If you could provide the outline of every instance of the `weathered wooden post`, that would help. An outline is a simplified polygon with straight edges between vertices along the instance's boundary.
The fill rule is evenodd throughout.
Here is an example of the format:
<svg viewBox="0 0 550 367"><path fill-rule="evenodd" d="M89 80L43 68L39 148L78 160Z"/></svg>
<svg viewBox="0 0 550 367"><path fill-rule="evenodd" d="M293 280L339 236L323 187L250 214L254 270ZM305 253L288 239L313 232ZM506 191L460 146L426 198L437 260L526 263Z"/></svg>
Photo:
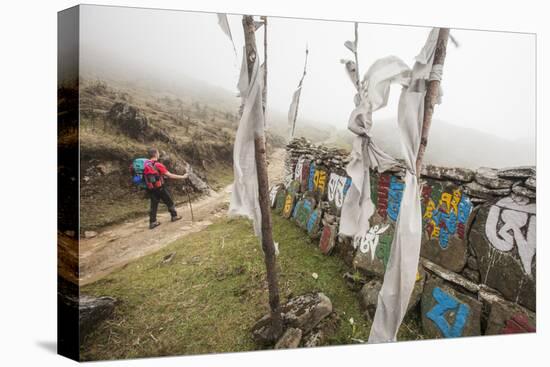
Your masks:
<svg viewBox="0 0 550 367"><path fill-rule="evenodd" d="M264 114L265 114L267 103L267 77L268 73L267 66L268 57L267 48L267 26L268 28L267 16L262 16L261 19L263 21L264 29L264 80L263 78L264 83L264 87L262 91L262 97Z"/></svg>
<svg viewBox="0 0 550 367"><path fill-rule="evenodd" d="M256 166L259 195L259 201L261 216L262 249L263 249L266 268L269 296L269 302L271 310L271 335L274 340L278 339L282 332L282 323L277 273L275 248L272 235L272 222L269 201L267 165L265 138L265 134L256 134L254 141ZM245 47L248 75L250 80L252 76L254 63L257 57L257 52L255 34L255 24L252 16L245 15L242 20L245 38Z"/></svg>
<svg viewBox="0 0 550 367"><path fill-rule="evenodd" d="M422 163L428 141L429 132L431 125L435 105L437 102L439 95L440 80L431 80L428 82L427 91L425 97L423 122L421 135L421 139L416 164L416 173L419 178L421 174ZM446 50L449 37L449 28L441 28L439 32L432 69L437 68L443 68L446 55Z"/></svg>

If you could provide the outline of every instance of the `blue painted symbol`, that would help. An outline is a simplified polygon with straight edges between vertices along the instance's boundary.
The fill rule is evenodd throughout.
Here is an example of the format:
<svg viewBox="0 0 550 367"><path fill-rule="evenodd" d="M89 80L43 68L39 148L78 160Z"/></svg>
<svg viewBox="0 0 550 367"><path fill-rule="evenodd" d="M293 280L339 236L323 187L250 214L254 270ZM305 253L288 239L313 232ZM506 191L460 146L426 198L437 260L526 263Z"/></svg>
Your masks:
<svg viewBox="0 0 550 367"><path fill-rule="evenodd" d="M349 189L351 185L352 181L350 177L347 177L344 187L343 194L346 195L346 194Z"/></svg>
<svg viewBox="0 0 550 367"><path fill-rule="evenodd" d="M308 232L311 233L312 231L319 214L319 212L320 211L316 210L312 212L308 220L307 225L306 227Z"/></svg>
<svg viewBox="0 0 550 367"><path fill-rule="evenodd" d="M395 176L391 176L390 184L389 188L388 197L388 202L387 213L390 218L394 221L396 221L398 216L404 188L404 183L397 181L397 178Z"/></svg>
<svg viewBox="0 0 550 367"><path fill-rule="evenodd" d="M310 165L308 183L308 189L309 191L313 191L314 187L315 166L315 165L313 162Z"/></svg>
<svg viewBox="0 0 550 367"><path fill-rule="evenodd" d="M294 208L292 214L292 218L296 218L300 209L300 208L303 204L304 203L300 201L300 202L297 203Z"/></svg>
<svg viewBox="0 0 550 367"><path fill-rule="evenodd" d="M458 221L463 224L466 224L468 218L472 210L473 206L469 198L465 195L463 195L460 202L458 206Z"/></svg>
<svg viewBox="0 0 550 367"><path fill-rule="evenodd" d="M442 333L444 337L449 338L458 337L462 336L463 330L467 322L470 311L470 307L466 304L462 303L436 286L433 290L432 294L436 302L437 302L431 310L426 313L426 317L434 322ZM450 325L445 316L451 312L455 312L454 323Z"/></svg>

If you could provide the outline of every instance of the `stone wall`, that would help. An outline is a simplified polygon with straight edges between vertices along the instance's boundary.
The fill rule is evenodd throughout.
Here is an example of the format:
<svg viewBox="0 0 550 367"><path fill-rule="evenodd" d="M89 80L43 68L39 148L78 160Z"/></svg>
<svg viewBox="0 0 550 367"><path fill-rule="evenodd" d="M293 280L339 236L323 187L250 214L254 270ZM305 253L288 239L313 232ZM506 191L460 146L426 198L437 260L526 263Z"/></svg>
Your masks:
<svg viewBox="0 0 550 367"><path fill-rule="evenodd" d="M427 336L436 338L535 331L536 294L536 172L534 167L523 167L504 169L481 168L476 171L465 169L428 166L421 171L423 230L420 262L416 285L409 305L410 312L420 312L424 331ZM390 252L397 217L402 203L404 171L399 166L386 173L371 172L371 194L376 210L370 221L371 227L365 235L354 239L338 235L339 217L343 201L351 182L344 169L349 159L346 151L313 145L303 138L294 140L287 145L286 167L287 177L284 184L279 184L270 189L274 211L293 221L319 242L320 251L327 255L334 254L341 257L355 275L361 275L364 286L357 288L360 304L366 317L372 317L376 304L376 295L380 288Z"/></svg>

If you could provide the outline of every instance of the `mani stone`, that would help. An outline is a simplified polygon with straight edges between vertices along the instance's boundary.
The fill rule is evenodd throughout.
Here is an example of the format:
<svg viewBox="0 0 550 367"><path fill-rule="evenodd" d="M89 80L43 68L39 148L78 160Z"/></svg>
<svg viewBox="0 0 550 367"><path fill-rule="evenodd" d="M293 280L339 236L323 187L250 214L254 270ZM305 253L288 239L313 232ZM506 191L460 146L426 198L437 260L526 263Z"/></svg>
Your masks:
<svg viewBox="0 0 550 367"><path fill-rule="evenodd" d="M491 189L508 189L512 187L513 181L499 177L497 169L482 167L477 170L475 174L475 181L482 185Z"/></svg>
<svg viewBox="0 0 550 367"><path fill-rule="evenodd" d="M514 184L512 188L512 192L518 195L523 196L534 199L536 198L536 192L524 186L519 183L515 184Z"/></svg>
<svg viewBox="0 0 550 367"><path fill-rule="evenodd" d="M535 167L531 166L526 166L522 167L517 167L500 169L496 172L499 177L506 178L513 178L511 179L520 178L527 178L535 175L536 173Z"/></svg>
<svg viewBox="0 0 550 367"><path fill-rule="evenodd" d="M274 349L284 349L297 348L299 345L302 338L302 330L293 327L287 329L279 340L275 345Z"/></svg>
<svg viewBox="0 0 550 367"><path fill-rule="evenodd" d="M512 188L495 189L491 189L484 186L475 181L468 183L464 186L464 191L467 195L479 198L486 199L490 199L496 196L505 196L510 194Z"/></svg>
<svg viewBox="0 0 550 367"><path fill-rule="evenodd" d="M474 298L463 293L458 292L442 279L433 276L425 282L421 303L421 317L424 334L429 338L449 338L467 336L474 336L481 335L481 316L482 304Z"/></svg>
<svg viewBox="0 0 550 367"><path fill-rule="evenodd" d="M536 191L536 177L534 176L530 177L524 182L524 183L526 187L535 191Z"/></svg>
<svg viewBox="0 0 550 367"><path fill-rule="evenodd" d="M505 299L519 303L531 310L536 311L536 255L532 258L531 271L529 276L524 269L519 255L517 242L513 235L527 236L527 228L521 228L521 232L507 232L507 236L513 240L513 247L508 251L502 251L493 246L487 236L487 231L493 231L497 233L503 226L502 212L507 211L509 215L513 215L514 210L506 209L501 210L497 223L493 224L496 228L486 227L492 224L488 219L491 208L496 201L482 205L479 210L469 235L469 242L476 255L481 277L481 282L501 293ZM536 220L534 214L528 221ZM498 237L502 242L505 239ZM529 228L527 223L525 227Z"/></svg>
<svg viewBox="0 0 550 367"><path fill-rule="evenodd" d="M322 253L328 256L332 251L336 244L337 227L334 225L325 225L322 230L320 240L319 247Z"/></svg>
<svg viewBox="0 0 550 367"><path fill-rule="evenodd" d="M465 223L460 224L464 226L462 234L463 238L459 237L458 230L459 222L455 214L454 225L457 228L454 234L449 234L447 242L438 237L432 238L430 228L425 219L423 222L423 227L421 245L421 256L447 269L457 273L461 272L466 263L468 251L468 247L466 235L468 232L468 224L471 216L475 215L472 209L467 219L466 217ZM444 212L444 208L440 208L438 204L444 193L452 194L457 189L457 185L453 183L445 182L440 183L433 180L428 180L426 184L427 188L432 189L430 196L436 206L433 213L439 210ZM426 205L426 200L423 200L424 216L427 214ZM443 224L438 224L438 228L442 228Z"/></svg>
<svg viewBox="0 0 550 367"><path fill-rule="evenodd" d="M518 333L528 333L536 331L536 315L532 312L514 303L506 301L497 296L490 304L490 308L485 335L513 334Z"/></svg>

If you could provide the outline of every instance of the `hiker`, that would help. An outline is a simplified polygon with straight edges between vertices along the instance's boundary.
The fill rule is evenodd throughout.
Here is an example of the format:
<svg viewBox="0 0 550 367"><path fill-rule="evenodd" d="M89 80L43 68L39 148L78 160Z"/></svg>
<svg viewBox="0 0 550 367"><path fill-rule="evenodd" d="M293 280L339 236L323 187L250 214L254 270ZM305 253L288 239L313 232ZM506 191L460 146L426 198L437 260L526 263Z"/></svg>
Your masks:
<svg viewBox="0 0 550 367"><path fill-rule="evenodd" d="M172 179L184 180L188 178L188 173L181 175L174 174L168 171L164 165L158 161L160 155L158 149L153 147L148 150L148 155L149 159L145 162L145 166L143 172L145 181L150 197L150 221L149 228L153 229L160 225L161 223L157 221L157 211L159 202L162 201L167 207L171 215L171 221L173 222L182 219L182 217L178 215L171 195L164 183L164 178L166 177Z"/></svg>

